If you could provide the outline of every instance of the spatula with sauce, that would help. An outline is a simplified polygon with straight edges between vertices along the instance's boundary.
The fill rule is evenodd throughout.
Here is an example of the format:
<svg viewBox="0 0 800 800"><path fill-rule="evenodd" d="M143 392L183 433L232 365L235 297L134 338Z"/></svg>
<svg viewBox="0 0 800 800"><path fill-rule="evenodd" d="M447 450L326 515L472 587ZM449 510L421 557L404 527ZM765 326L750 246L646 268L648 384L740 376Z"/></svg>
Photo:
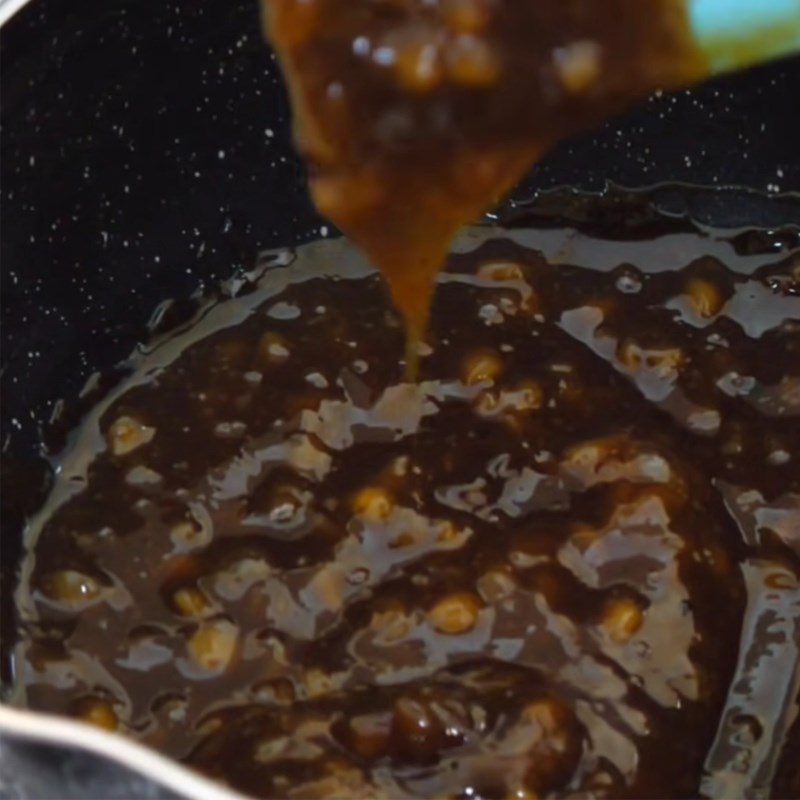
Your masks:
<svg viewBox="0 0 800 800"><path fill-rule="evenodd" d="M716 73L800 48L800 0L367 0L264 0L267 29L287 77L295 118L295 139L309 166L311 190L318 209L356 242L385 276L407 325L409 375L413 376L417 340L424 332L435 278L457 229L487 210L517 182L534 161L561 139L592 126L657 88L677 88Z"/></svg>

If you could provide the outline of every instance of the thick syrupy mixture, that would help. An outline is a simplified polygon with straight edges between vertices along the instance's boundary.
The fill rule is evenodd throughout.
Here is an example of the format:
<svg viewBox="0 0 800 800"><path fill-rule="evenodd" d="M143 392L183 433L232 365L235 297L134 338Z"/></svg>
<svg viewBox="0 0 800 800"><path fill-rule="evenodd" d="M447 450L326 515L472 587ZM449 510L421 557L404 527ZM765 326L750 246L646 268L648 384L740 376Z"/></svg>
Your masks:
<svg viewBox="0 0 800 800"><path fill-rule="evenodd" d="M435 278L457 230L493 206L547 150L562 139L598 123L654 89L684 85L707 75L707 66L692 37L685 0L277 0L262 0L268 34L284 68L292 99L296 142L310 165L310 186L316 205L361 247L389 281L396 304L405 316L412 339L423 331Z"/></svg>
<svg viewBox="0 0 800 800"><path fill-rule="evenodd" d="M508 228L474 227L463 232L440 280L431 328L420 348L420 382L403 383L403 329L377 277L345 241L322 242L270 257L261 276L235 284L236 296L206 304L193 323L157 338L136 356L130 376L91 410L69 439L51 497L29 528L18 602L21 638L15 656L17 702L117 729L242 790L263 797L453 797L468 798L741 796L746 790L798 797L797 702L800 620L800 231L713 231L681 220L589 203L584 225L536 212Z"/></svg>

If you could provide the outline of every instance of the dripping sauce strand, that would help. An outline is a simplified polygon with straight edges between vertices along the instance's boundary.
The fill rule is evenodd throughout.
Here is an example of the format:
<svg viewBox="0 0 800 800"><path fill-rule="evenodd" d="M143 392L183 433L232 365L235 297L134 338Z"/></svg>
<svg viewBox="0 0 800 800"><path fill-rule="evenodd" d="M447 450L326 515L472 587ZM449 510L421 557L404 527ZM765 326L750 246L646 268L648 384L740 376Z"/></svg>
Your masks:
<svg viewBox="0 0 800 800"><path fill-rule="evenodd" d="M601 5L594 0L441 0L437 3L398 0L263 0L266 30L282 64L293 107L295 140L309 167L311 192L318 209L356 242L387 279L394 303L407 323L407 377L415 378L417 344L425 333L435 278L457 229L491 208L548 149L568 136L595 125L655 88L684 85L707 75L707 67L691 36L684 0L605 0Z"/></svg>

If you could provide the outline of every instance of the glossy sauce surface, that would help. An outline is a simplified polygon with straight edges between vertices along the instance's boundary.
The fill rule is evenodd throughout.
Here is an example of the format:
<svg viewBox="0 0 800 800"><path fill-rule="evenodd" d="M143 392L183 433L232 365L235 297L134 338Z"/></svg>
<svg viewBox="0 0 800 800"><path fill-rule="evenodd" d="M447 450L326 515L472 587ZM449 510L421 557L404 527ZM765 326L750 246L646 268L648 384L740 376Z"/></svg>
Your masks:
<svg viewBox="0 0 800 800"><path fill-rule="evenodd" d="M798 787L796 718L800 635L800 462L800 232L793 227L772 231L716 231L614 202L569 199L565 211L534 211L507 228L473 227L461 234L440 281L431 329L420 347L420 383L403 383L403 328L376 276L346 241L321 242L266 258L263 273L203 307L195 319L143 346L126 380L104 397L87 395L87 415L70 436L49 501L30 525L18 601L21 640L15 656L17 702L119 730L244 791L263 797L637 797L740 796L753 786L794 797Z"/></svg>
<svg viewBox="0 0 800 800"><path fill-rule="evenodd" d="M309 163L311 192L319 209L359 245L388 279L396 305L404 315L412 340L424 332L434 281L457 230L493 206L547 150L562 139L597 124L654 89L684 85L706 74L706 67L690 36L684 0L577 0L549 2L531 0L263 0L268 35L280 59L291 95L297 146Z"/></svg>

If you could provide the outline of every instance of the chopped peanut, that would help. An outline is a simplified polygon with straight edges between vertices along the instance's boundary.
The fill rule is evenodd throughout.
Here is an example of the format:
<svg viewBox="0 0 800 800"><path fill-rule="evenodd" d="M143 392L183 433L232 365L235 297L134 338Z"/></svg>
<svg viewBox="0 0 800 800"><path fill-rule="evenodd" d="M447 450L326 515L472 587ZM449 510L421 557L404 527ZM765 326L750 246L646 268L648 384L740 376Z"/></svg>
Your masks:
<svg viewBox="0 0 800 800"><path fill-rule="evenodd" d="M501 374L503 370L502 360L496 352L489 350L482 350L474 353L465 360L462 366L462 380L464 384L470 386L489 381L494 382Z"/></svg>
<svg viewBox="0 0 800 800"><path fill-rule="evenodd" d="M182 520L174 525L170 531L170 538L174 544L178 546L181 550L186 549L190 549L201 546L208 543L209 535L210 532L195 522L190 520Z"/></svg>
<svg viewBox="0 0 800 800"><path fill-rule="evenodd" d="M129 416L120 416L111 426L108 431L108 439L111 450L114 455L125 455L152 440L156 432L154 427L147 426Z"/></svg>
<svg viewBox="0 0 800 800"><path fill-rule="evenodd" d="M313 668L306 671L304 677L304 683L307 695L310 698L318 697L330 692L334 685L332 677L319 668Z"/></svg>
<svg viewBox="0 0 800 800"><path fill-rule="evenodd" d="M97 727L110 731L116 730L118 726L118 717L111 705L105 701L101 700L93 700L82 709L81 716L84 721Z"/></svg>
<svg viewBox="0 0 800 800"><path fill-rule="evenodd" d="M497 602L509 596L514 590L515 584L512 578L505 572L499 569L495 569L488 572L481 576L477 583L478 592L485 602L490 603Z"/></svg>
<svg viewBox="0 0 800 800"><path fill-rule="evenodd" d="M444 521L441 525L437 538L437 542L445 546L451 546L455 545L460 541L461 537L458 530L454 524L449 521Z"/></svg>
<svg viewBox="0 0 800 800"><path fill-rule="evenodd" d="M221 673L228 667L233 657L237 645L238 633L237 627L227 620L222 619L202 624L188 641L188 651L195 663L205 670L212 673Z"/></svg>
<svg viewBox="0 0 800 800"><path fill-rule="evenodd" d="M705 279L697 278L693 278L687 284L686 289L689 300L694 310L700 317L709 318L714 316L719 313L723 305L723 298L718 288L711 282Z"/></svg>
<svg viewBox="0 0 800 800"><path fill-rule="evenodd" d="M428 620L439 632L452 635L462 634L472 629L476 624L480 608L480 601L471 593L456 593L446 597L438 602L428 613Z"/></svg>
<svg viewBox="0 0 800 800"><path fill-rule="evenodd" d="M567 745L567 732L564 722L565 710L560 704L551 699L542 699L526 706L522 711L520 718L523 723L538 728L540 740L546 743L549 748L556 751L561 750Z"/></svg>
<svg viewBox="0 0 800 800"><path fill-rule="evenodd" d="M553 54L553 61L556 73L563 87L571 94L581 94L587 92L597 81L600 75L601 50L595 42L585 41L578 41L563 47L556 48Z"/></svg>
<svg viewBox="0 0 800 800"><path fill-rule="evenodd" d="M630 339L620 344L617 355L621 362L630 370L635 372L641 369L646 369L656 374L660 379L675 379L685 360L683 352L678 348L649 349L643 348Z"/></svg>
<svg viewBox="0 0 800 800"><path fill-rule="evenodd" d="M480 278L500 282L524 280L524 274L521 266L514 262L490 262L482 264L477 273Z"/></svg>
<svg viewBox="0 0 800 800"><path fill-rule="evenodd" d="M500 400L497 392L493 391L482 391L478 396L474 402L474 408L476 413L481 416L487 417L491 417L499 413L501 409Z"/></svg>
<svg viewBox="0 0 800 800"><path fill-rule="evenodd" d="M196 588L190 587L180 589L173 594L173 603L176 609L182 616L191 617L200 617L206 614L211 608L211 604L203 592Z"/></svg>
<svg viewBox="0 0 800 800"><path fill-rule="evenodd" d="M446 51L447 65L448 74L456 83L471 87L485 87L490 86L498 80L501 71L499 59L487 42L473 35L465 33L457 36L450 44Z"/></svg>
<svg viewBox="0 0 800 800"><path fill-rule="evenodd" d="M331 462L331 456L312 442L309 436L298 435L289 439L286 444L286 461L300 474L310 473L317 477L325 475L330 468Z"/></svg>
<svg viewBox="0 0 800 800"><path fill-rule="evenodd" d="M393 508L393 502L390 496L384 489L377 487L367 487L359 492L356 496L353 502L353 511L371 522L381 522L387 520Z"/></svg>
<svg viewBox="0 0 800 800"><path fill-rule="evenodd" d="M92 603L101 595L102 587L94 578L77 571L67 569L48 575L43 582L43 589L46 595L53 600L73 608L79 608Z"/></svg>
<svg viewBox="0 0 800 800"><path fill-rule="evenodd" d="M539 724L546 735L551 735L559 730L561 726L559 719L559 715L560 709L557 703L550 700L545 699L534 702L528 705L522 710L521 717L525 722L535 722Z"/></svg>
<svg viewBox="0 0 800 800"><path fill-rule="evenodd" d="M619 644L624 644L639 630L643 621L643 613L638 604L629 599L616 599L605 606L602 621L602 625L612 640Z"/></svg>
<svg viewBox="0 0 800 800"><path fill-rule="evenodd" d="M397 80L404 88L416 93L425 93L434 90L441 82L443 75L439 47L434 42L422 42L406 44L398 47L396 51L394 67Z"/></svg>
<svg viewBox="0 0 800 800"><path fill-rule="evenodd" d="M407 636L411 630L412 625L411 621L402 611L395 609L391 609L386 611L374 613L370 622L370 626L373 630L378 631L380 640L385 643L393 643L399 641Z"/></svg>
<svg viewBox="0 0 800 800"><path fill-rule="evenodd" d="M459 33L478 33L486 27L491 19L491 15L489 6L490 0L443 0L442 7L442 12L445 22L452 31Z"/></svg>
<svg viewBox="0 0 800 800"><path fill-rule="evenodd" d="M520 786L515 789L506 796L508 800L540 800L541 796L533 790Z"/></svg>

